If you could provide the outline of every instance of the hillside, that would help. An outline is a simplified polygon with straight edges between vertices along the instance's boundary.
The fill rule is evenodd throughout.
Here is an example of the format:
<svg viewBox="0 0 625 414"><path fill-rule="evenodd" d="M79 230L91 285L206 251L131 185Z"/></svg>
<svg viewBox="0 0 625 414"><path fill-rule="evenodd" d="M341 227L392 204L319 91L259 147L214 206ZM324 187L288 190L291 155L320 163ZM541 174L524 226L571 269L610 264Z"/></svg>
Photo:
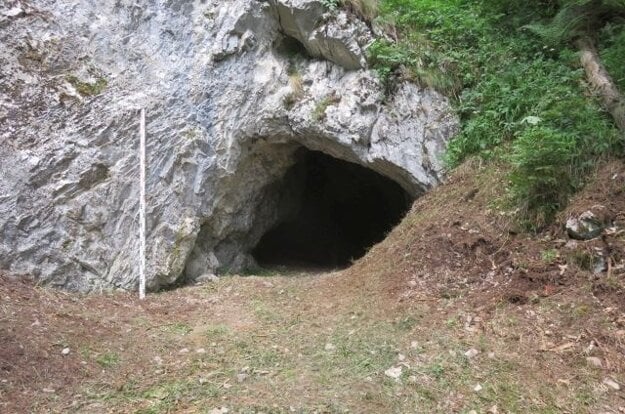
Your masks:
<svg viewBox="0 0 625 414"><path fill-rule="evenodd" d="M96 2L89 0L6 0L0 8L0 413L203 413L207 414L420 413L625 413L625 99L625 0L239 0ZM149 296L140 301L136 292L146 286Z"/></svg>
<svg viewBox="0 0 625 414"><path fill-rule="evenodd" d="M0 363L2 378L0 399L3 412L284 413L397 412L618 413L623 407L625 311L623 276L625 189L625 167L621 161L607 163L550 230L532 237L514 232L509 220L491 204L501 190L500 172L471 163L463 166L442 186L421 199L389 237L348 270L336 273L225 277L214 283L154 294L142 303L130 294L79 295L54 291L6 278L1 278ZM596 240L572 244L563 233L562 220L601 203L615 226ZM595 257L600 249L609 260L609 267L599 275L588 269L584 257Z"/></svg>

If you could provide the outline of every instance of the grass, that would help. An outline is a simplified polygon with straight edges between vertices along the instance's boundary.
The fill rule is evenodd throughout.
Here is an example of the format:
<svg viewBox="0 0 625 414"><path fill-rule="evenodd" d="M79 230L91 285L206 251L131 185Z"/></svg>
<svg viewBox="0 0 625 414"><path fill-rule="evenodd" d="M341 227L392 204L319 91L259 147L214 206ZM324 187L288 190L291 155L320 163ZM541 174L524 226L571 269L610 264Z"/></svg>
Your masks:
<svg viewBox="0 0 625 414"><path fill-rule="evenodd" d="M101 354L96 357L96 362L103 368L108 368L112 367L116 365L120 362L120 357L118 353L109 351Z"/></svg>
<svg viewBox="0 0 625 414"><path fill-rule="evenodd" d="M182 336L187 335L193 331L192 327L185 323L179 322L176 322L161 326L161 331L164 332L173 334L177 336Z"/></svg>
<svg viewBox="0 0 625 414"><path fill-rule="evenodd" d="M283 102L286 109L289 110L298 102L302 99L305 95L303 80L301 73L294 69L289 75L289 84L291 91L284 98Z"/></svg>
<svg viewBox="0 0 625 414"><path fill-rule="evenodd" d="M316 103L312 113L312 118L316 121L321 121L325 119L326 115L326 111L329 106L339 103L341 99L339 95L335 93L331 93L324 97Z"/></svg>

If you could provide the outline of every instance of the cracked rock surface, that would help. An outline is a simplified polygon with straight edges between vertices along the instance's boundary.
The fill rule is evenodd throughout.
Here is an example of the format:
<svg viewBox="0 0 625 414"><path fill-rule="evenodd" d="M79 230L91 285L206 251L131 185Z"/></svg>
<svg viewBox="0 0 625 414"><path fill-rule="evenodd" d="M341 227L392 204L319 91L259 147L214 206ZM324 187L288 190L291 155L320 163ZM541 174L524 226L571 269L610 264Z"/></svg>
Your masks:
<svg viewBox="0 0 625 414"><path fill-rule="evenodd" d="M202 274L245 267L251 260L249 250L279 218L271 187L294 162L294 153L301 146L368 167L396 181L414 197L441 181L441 153L459 126L444 96L409 83L400 84L393 96L387 98L374 74L366 68L365 50L372 37L366 25L344 12L329 14L317 0L226 1L150 0L105 2L93 0L8 0L0 5L0 268L15 274L32 275L45 284L82 291L116 288L135 289L138 282L138 109L147 109L148 287L155 290L183 278L194 279Z"/></svg>

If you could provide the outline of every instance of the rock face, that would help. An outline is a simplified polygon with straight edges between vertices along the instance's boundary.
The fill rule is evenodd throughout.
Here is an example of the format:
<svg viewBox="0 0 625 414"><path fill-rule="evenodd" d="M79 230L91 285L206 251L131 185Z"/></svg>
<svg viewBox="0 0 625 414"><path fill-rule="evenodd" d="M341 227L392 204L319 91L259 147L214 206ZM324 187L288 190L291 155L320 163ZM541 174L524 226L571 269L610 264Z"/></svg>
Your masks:
<svg viewBox="0 0 625 414"><path fill-rule="evenodd" d="M36 276L42 283L82 291L115 288L133 289L137 286L138 206L138 108L146 108L148 143L148 288L156 289L186 277L191 279L220 270L242 268L251 261L248 253L265 231L280 218L271 188L294 162L294 153L301 146L370 168L396 181L414 197L439 182L441 169L439 156L458 125L446 99L437 93L405 82L392 97L385 97L376 76L366 69L364 50L372 38L365 24L342 12L328 14L320 1L308 0L203 0L120 0L113 2L89 0L8 0L0 8L0 269Z"/></svg>

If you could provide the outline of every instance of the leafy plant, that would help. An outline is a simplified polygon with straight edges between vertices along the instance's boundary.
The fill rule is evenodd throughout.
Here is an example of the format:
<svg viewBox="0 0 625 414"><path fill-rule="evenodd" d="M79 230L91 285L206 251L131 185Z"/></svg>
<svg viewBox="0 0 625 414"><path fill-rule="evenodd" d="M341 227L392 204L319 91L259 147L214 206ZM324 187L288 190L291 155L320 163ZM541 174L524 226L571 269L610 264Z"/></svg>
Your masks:
<svg viewBox="0 0 625 414"><path fill-rule="evenodd" d="M331 11L335 11L338 9L339 5L339 0L320 0L322 5L326 8Z"/></svg>
<svg viewBox="0 0 625 414"><path fill-rule="evenodd" d="M549 250L544 250L541 254L541 258L545 263L550 264L554 263L558 256L558 254L557 250L553 249L547 249Z"/></svg>

